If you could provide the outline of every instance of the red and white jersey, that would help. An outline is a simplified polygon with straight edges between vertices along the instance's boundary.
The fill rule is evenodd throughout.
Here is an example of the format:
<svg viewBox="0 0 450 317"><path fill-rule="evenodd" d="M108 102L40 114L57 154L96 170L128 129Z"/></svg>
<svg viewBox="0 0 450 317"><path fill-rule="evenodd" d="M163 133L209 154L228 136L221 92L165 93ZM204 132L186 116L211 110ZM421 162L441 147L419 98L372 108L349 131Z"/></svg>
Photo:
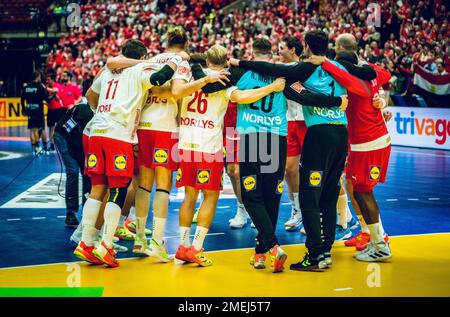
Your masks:
<svg viewBox="0 0 450 317"><path fill-rule="evenodd" d="M232 92L238 88L234 86L211 94L204 93L200 90L183 99L180 114L180 118L179 149L208 153L215 153L222 151L223 141L223 130L224 118ZM217 71L209 69L204 69L207 75Z"/></svg>
<svg viewBox="0 0 450 317"><path fill-rule="evenodd" d="M303 111L302 109L302 105L294 101L287 99L288 110L287 113L287 120L290 121L304 121Z"/></svg>
<svg viewBox="0 0 450 317"><path fill-rule="evenodd" d="M88 138L90 135L91 127L94 120L93 117L86 125L83 131L83 134L87 136Z"/></svg>
<svg viewBox="0 0 450 317"><path fill-rule="evenodd" d="M142 63L125 69L118 73L105 69L102 73L93 83L91 88L94 92L99 94L99 99L97 108L90 127L90 136L99 136L106 137L131 143L136 143L137 139L135 135L141 109L147 95L149 89L153 86L150 82L150 77L155 71L155 65L148 63Z"/></svg>
<svg viewBox="0 0 450 317"><path fill-rule="evenodd" d="M142 111L138 129L163 131L170 132L178 132L178 122L177 118L178 112L178 108L177 99L159 95L150 89ZM186 61L181 62L172 78L173 79L182 79L187 82L190 78L190 64ZM162 53L150 59L151 64L157 65L157 70L159 70L171 60L177 53ZM160 87L170 87L171 83L169 82Z"/></svg>

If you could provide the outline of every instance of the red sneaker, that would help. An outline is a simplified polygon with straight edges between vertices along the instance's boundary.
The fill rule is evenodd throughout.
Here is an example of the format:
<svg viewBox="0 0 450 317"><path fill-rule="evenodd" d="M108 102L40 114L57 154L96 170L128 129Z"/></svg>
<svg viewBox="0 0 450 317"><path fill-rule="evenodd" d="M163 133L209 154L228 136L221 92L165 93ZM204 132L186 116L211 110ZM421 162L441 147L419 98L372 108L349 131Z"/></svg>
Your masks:
<svg viewBox="0 0 450 317"><path fill-rule="evenodd" d="M176 260L178 260L178 264L184 263L189 262L187 263L192 263L192 262L186 255L186 253L189 249L189 247L186 247L182 245L179 245L175 257Z"/></svg>
<svg viewBox="0 0 450 317"><path fill-rule="evenodd" d="M114 247L108 248L106 244L102 241L100 245L93 250L93 255L98 258L101 262L110 267L118 267L119 263L116 259L116 253L113 248Z"/></svg>
<svg viewBox="0 0 450 317"><path fill-rule="evenodd" d="M203 251L205 249L201 248L200 250L195 249L192 245L187 250L185 254L185 256L188 260L188 261L196 263L201 266L205 267L210 266L212 265L212 261L204 256Z"/></svg>
<svg viewBox="0 0 450 317"><path fill-rule="evenodd" d="M94 264L104 264L100 260L95 257L92 252L93 251L95 247L93 246L88 246L82 241L81 240L73 253L76 256L80 259L87 262Z"/></svg>
<svg viewBox="0 0 450 317"><path fill-rule="evenodd" d="M345 241L345 246L349 247L353 247L357 245L359 243L365 243L367 244L370 240L370 235L371 234L360 231L359 233L352 238L350 239Z"/></svg>

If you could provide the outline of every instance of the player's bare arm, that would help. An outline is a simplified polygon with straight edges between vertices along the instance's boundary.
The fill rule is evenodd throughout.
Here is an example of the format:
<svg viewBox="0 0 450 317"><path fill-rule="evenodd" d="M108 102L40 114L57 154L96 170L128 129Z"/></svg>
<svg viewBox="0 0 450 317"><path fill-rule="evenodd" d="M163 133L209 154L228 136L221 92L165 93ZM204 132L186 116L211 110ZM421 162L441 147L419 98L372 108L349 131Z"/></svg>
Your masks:
<svg viewBox="0 0 450 317"><path fill-rule="evenodd" d="M284 90L285 86L285 78L277 78L275 81L268 85L260 88L247 90L234 90L231 95L231 101L241 104L250 104L255 102L259 100L273 92L280 92Z"/></svg>
<svg viewBox="0 0 450 317"><path fill-rule="evenodd" d="M96 109L98 105L99 98L99 94L95 93L90 87L86 93L86 97L88 101L88 103L92 109Z"/></svg>
<svg viewBox="0 0 450 317"><path fill-rule="evenodd" d="M172 82L172 92L173 96L177 99L185 97L190 95L196 91L202 88L206 85L212 83L219 82L225 87L227 82L230 80L227 76L231 74L223 68L220 72L216 73L210 74L202 78L189 83L187 83L181 79L174 79Z"/></svg>

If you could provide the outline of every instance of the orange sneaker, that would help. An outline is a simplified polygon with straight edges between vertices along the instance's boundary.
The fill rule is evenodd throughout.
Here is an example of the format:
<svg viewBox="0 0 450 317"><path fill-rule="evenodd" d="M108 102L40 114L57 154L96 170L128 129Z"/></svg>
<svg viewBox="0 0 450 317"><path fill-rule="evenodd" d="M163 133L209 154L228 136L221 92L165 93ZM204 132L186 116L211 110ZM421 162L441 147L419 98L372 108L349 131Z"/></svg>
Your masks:
<svg viewBox="0 0 450 317"><path fill-rule="evenodd" d="M204 256L202 247L200 250L195 249L194 246L191 245L185 254L186 258L191 262L197 263L199 265L203 267L207 267L212 265L212 261Z"/></svg>
<svg viewBox="0 0 450 317"><path fill-rule="evenodd" d="M362 239L359 243L358 241L355 246L357 251L361 251L365 249L370 241L370 234L367 234L369 238L368 237L368 241L363 241ZM389 243L389 238L387 234L385 234L384 241L387 243Z"/></svg>
<svg viewBox="0 0 450 317"><path fill-rule="evenodd" d="M193 263L192 262L186 255L186 253L189 249L189 247L186 247L182 245L179 245L179 246L176 253L175 258L177 260L176 263L179 264L183 264L187 262L189 263Z"/></svg>
<svg viewBox="0 0 450 317"><path fill-rule="evenodd" d="M269 253L271 261L271 269L273 273L282 272L284 269L284 264L287 258L287 255L284 251L279 245L275 245L272 249L270 249Z"/></svg>
<svg viewBox="0 0 450 317"><path fill-rule="evenodd" d="M359 243L363 243L367 244L370 240L370 235L371 234L360 231L359 233L352 238L344 242L345 246L349 247L353 247L357 245Z"/></svg>
<svg viewBox="0 0 450 317"><path fill-rule="evenodd" d="M265 264L266 258L265 254L256 253L250 257L250 265L251 265L256 269L263 269L265 268Z"/></svg>
<svg viewBox="0 0 450 317"><path fill-rule="evenodd" d="M104 264L100 260L95 257L92 252L93 251L95 247L93 246L88 246L82 241L80 241L73 253L76 256L80 259L87 262L94 264Z"/></svg>
<svg viewBox="0 0 450 317"><path fill-rule="evenodd" d="M100 245L97 247L92 251L93 255L99 259L100 261L110 267L118 267L119 263L116 259L116 253L113 248L113 247L109 248L105 245L104 241L101 241Z"/></svg>

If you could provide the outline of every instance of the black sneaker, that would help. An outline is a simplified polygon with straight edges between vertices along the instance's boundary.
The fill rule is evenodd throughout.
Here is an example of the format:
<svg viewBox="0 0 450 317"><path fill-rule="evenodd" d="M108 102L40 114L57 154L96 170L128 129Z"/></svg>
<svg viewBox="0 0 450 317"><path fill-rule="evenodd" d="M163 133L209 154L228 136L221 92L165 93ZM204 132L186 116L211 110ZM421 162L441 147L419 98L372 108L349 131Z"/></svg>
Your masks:
<svg viewBox="0 0 450 317"><path fill-rule="evenodd" d="M55 152L56 151L55 146L52 142L50 145L50 147L49 151L51 152Z"/></svg>
<svg viewBox="0 0 450 317"><path fill-rule="evenodd" d="M308 253L306 253L302 261L294 264L291 264L290 267L291 270L302 271L310 271L323 272L323 270L321 269L327 268L327 264L325 262L323 255L320 255L316 258L311 257Z"/></svg>
<svg viewBox="0 0 450 317"><path fill-rule="evenodd" d="M79 224L79 222L76 217L74 213L72 212L68 212L70 213L67 213L65 221L66 226L69 227L76 228Z"/></svg>

